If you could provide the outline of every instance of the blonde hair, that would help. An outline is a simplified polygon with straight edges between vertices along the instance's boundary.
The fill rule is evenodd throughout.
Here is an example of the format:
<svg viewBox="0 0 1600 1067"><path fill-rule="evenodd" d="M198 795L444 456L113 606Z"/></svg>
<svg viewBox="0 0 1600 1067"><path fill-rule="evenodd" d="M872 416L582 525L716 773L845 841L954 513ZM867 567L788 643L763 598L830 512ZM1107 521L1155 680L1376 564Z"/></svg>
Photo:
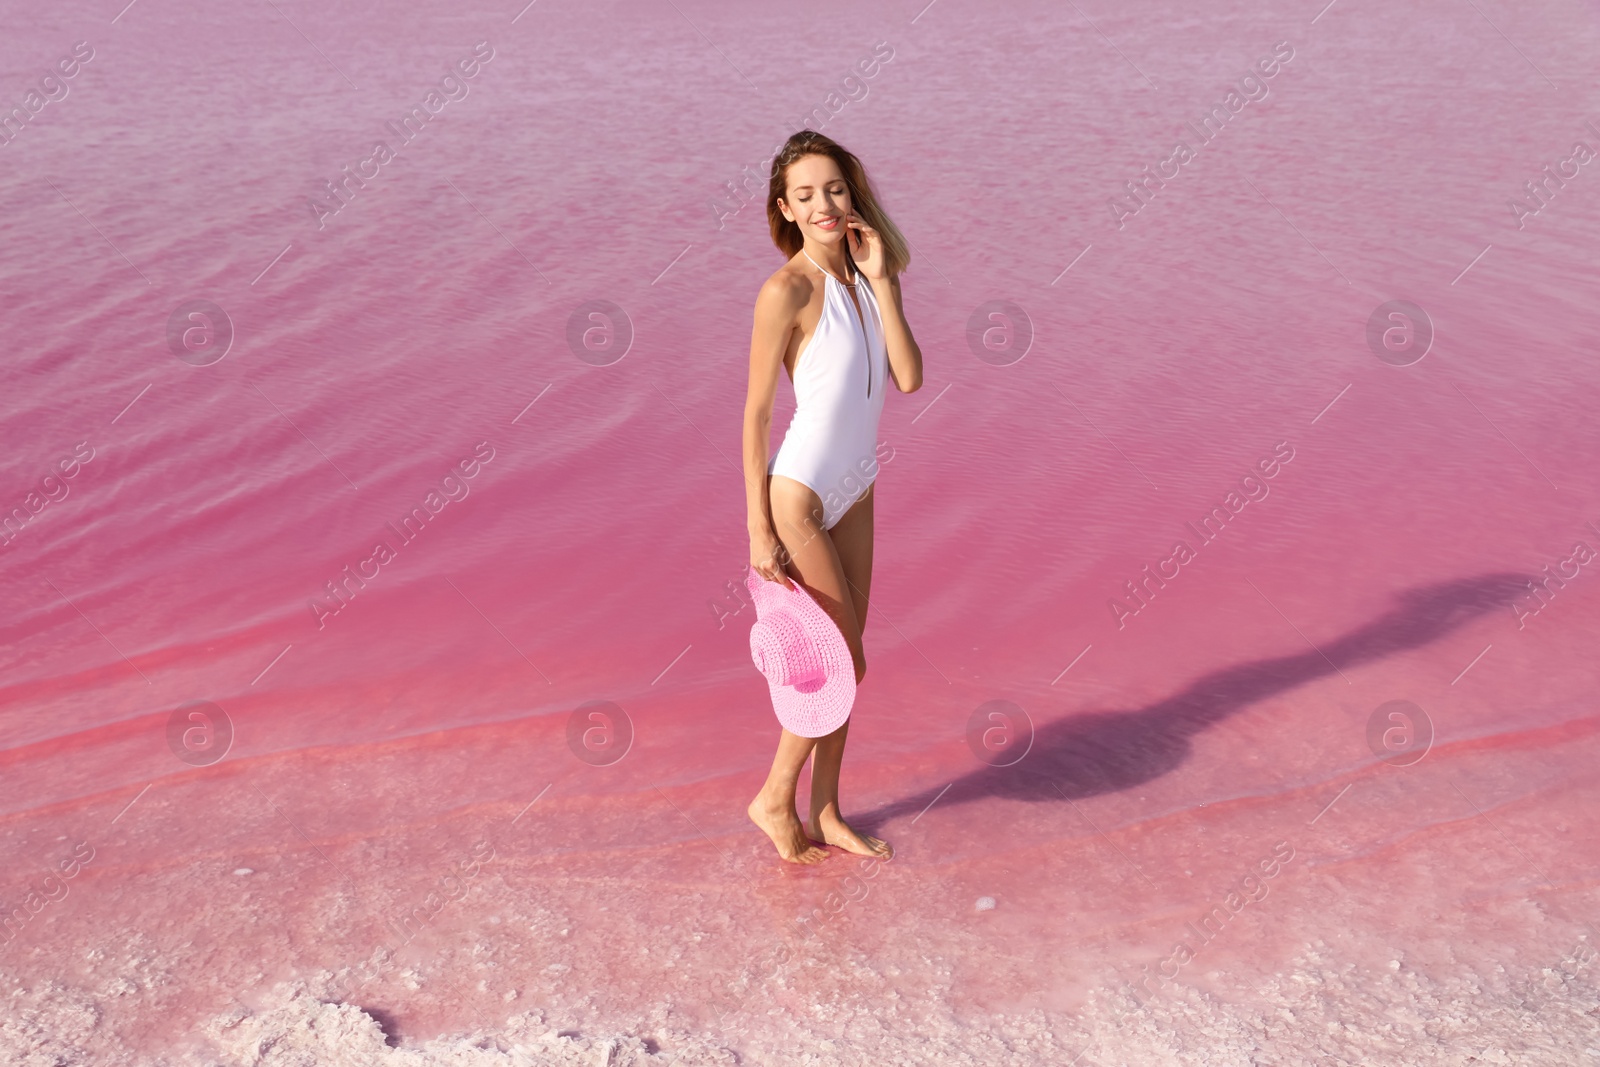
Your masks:
<svg viewBox="0 0 1600 1067"><path fill-rule="evenodd" d="M849 189L853 209L867 225L877 232L884 245L887 273L891 277L905 270L910 262L909 248L904 236L880 205L864 167L856 156L828 137L813 130L804 129L789 137L772 162L767 203L769 224L774 244L790 258L802 249L803 238L796 223L785 218L778 205L779 199L787 196L787 169L801 158L811 155L824 155L835 161Z"/></svg>

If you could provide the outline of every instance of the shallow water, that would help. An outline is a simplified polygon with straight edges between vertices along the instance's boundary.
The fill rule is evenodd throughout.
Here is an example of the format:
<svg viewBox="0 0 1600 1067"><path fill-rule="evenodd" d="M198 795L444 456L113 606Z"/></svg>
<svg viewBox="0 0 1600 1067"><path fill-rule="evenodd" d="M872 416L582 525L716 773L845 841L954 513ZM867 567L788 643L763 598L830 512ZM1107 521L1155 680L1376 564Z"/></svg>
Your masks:
<svg viewBox="0 0 1600 1067"><path fill-rule="evenodd" d="M1591 160L1558 185L1540 170L1600 144L1595 6L1052 6L773 9L645 4L213 9L145 0L118 12L74 3L16 17L0 45L7 108L81 40L94 52L0 151L0 293L8 310L3 507L22 507L0 552L5 635L0 864L7 1062L80 1064L919 1063L1593 1063L1595 1035L1595 585L1598 178ZM738 451L752 301L778 263L761 209L725 194L878 47L878 66L821 130L860 153L914 250L904 301L926 361L924 389L886 398L872 610L844 780L846 815L896 844L893 862L786 869L744 817L777 737L729 582L747 560ZM1205 143L1189 128L1279 42L1293 56ZM392 130L480 42L478 71L406 142ZM1382 304L1420 306L1432 344L1384 348ZM393 155L335 201L324 187L384 139ZM1009 304L1010 347L973 347L994 301ZM1110 206L1189 139L1176 176ZM997 751L976 743L997 707L1010 716Z"/></svg>

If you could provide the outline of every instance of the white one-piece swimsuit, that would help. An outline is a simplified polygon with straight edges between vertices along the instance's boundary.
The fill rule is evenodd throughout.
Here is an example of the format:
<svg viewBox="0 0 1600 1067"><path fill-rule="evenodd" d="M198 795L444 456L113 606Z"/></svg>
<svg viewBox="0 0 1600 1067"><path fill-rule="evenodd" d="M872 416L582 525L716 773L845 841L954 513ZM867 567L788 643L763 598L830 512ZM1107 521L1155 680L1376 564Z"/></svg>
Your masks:
<svg viewBox="0 0 1600 1067"><path fill-rule="evenodd" d="M883 327L876 296L868 283L855 287L862 308L859 316L844 284L825 270L824 304L816 328L796 358L793 380L797 404L778 451L768 463L768 473L797 480L812 489L823 502L823 527L831 529L872 484L878 471L876 442L888 367Z"/></svg>

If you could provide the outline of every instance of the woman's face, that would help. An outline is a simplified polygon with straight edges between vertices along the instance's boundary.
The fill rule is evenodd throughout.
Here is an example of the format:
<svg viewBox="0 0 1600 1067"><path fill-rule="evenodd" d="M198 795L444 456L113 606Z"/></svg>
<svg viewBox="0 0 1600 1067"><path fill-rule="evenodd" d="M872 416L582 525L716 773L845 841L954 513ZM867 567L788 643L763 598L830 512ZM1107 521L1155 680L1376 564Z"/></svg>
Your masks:
<svg viewBox="0 0 1600 1067"><path fill-rule="evenodd" d="M853 210L847 185L835 161L830 156L814 154L802 157L786 169L786 195L779 202L785 217L798 225L803 238L822 244L826 244L842 239L846 232L845 219Z"/></svg>

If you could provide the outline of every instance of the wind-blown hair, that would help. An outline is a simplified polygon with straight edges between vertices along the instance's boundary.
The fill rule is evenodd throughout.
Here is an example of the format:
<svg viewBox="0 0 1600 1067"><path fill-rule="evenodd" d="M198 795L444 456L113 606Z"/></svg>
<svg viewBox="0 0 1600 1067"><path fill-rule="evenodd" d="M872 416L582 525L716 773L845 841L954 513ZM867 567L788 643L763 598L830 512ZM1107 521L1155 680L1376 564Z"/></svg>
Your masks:
<svg viewBox="0 0 1600 1067"><path fill-rule="evenodd" d="M869 227L877 231L884 245L887 273L891 277L904 271L911 261L905 237L881 207L863 166L857 157L827 136L809 129L804 129L790 136L772 162L767 201L767 214L774 244L790 258L802 249L803 238L796 223L784 218L777 201L787 193L787 169L801 158L810 155L825 155L835 161L849 189L853 209Z"/></svg>

